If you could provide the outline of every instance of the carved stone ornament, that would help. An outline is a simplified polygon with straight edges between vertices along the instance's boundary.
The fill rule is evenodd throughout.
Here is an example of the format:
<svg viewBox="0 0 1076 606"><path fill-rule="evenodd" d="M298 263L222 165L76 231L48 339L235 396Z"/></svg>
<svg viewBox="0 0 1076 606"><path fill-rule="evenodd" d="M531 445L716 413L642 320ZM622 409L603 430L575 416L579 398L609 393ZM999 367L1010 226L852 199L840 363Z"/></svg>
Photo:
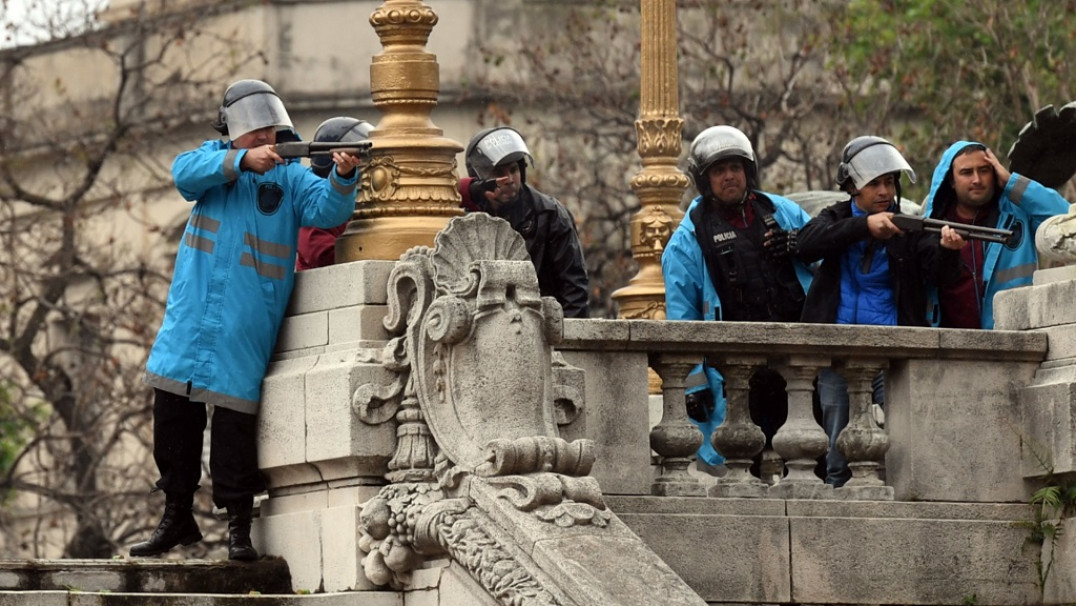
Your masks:
<svg viewBox="0 0 1076 606"><path fill-rule="evenodd" d="M361 547L367 554L362 563L369 579L379 585L403 586L424 555L447 553L469 568L474 578L485 585L488 571L471 568L465 546L445 541L453 526L467 522L467 537L476 537L488 519L482 507L503 507L557 528L585 525L605 528L612 516L605 506L597 481L588 475L595 460L590 440L565 441L557 435L557 425L573 422L582 407L583 375L554 353L551 347L562 339L563 311L554 298L540 296L535 270L521 237L504 221L479 212L452 220L436 239L434 248L416 247L403 255L389 277L386 328L392 337L380 353L386 380L360 386L351 397L355 413L368 424L397 421L397 448L386 477L394 482L363 507ZM504 603L546 603L539 585L523 573L525 563L497 565L511 574L522 592L537 599ZM481 542L509 559L519 549L499 545L506 535L487 528ZM448 516L440 503L435 516L433 506L446 499L454 503ZM503 590L504 579L492 580L491 596Z"/></svg>

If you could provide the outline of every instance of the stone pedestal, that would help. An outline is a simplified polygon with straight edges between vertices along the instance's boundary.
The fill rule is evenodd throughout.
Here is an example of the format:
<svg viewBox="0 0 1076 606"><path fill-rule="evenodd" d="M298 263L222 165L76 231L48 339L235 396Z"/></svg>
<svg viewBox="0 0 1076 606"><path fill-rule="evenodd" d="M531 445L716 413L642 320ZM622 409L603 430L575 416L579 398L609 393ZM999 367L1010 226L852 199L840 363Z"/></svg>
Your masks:
<svg viewBox="0 0 1076 606"><path fill-rule="evenodd" d="M355 389L385 376L381 361L388 334L382 323L386 310L386 284L394 261L357 261L298 273L288 315L282 326L276 354L263 383L263 400L259 418L259 466L268 479L269 495L253 528L256 546L262 554L282 556L290 565L295 589L333 591L372 588L363 576L357 542L361 504L373 497L385 482L386 466L396 445L395 423L370 424L363 421L351 405Z"/></svg>

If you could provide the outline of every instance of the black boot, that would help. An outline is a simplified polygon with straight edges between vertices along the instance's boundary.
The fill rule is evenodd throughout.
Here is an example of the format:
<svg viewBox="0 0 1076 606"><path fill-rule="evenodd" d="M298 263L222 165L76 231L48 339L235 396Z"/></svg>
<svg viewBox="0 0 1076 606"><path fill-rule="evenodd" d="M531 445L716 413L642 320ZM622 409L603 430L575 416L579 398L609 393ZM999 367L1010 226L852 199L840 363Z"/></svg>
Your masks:
<svg viewBox="0 0 1076 606"><path fill-rule="evenodd" d="M130 548L130 556L155 556L168 551L178 545L189 545L201 540L202 536L192 513L193 499L193 494L174 495L166 494L165 508L160 523L149 540L138 543Z"/></svg>
<svg viewBox="0 0 1076 606"><path fill-rule="evenodd" d="M250 561L258 559L259 555L252 545L250 537L253 503L253 497L233 502L227 504L229 538L228 542L229 552L229 560Z"/></svg>

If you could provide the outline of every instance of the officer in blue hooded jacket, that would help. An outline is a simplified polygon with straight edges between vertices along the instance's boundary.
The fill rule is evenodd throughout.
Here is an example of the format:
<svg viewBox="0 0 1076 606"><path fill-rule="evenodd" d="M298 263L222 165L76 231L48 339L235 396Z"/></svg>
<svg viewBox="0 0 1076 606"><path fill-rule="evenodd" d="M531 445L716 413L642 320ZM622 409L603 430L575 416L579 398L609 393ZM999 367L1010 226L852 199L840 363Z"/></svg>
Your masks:
<svg viewBox="0 0 1076 606"><path fill-rule="evenodd" d="M202 436L207 423L207 404L213 406L210 461L214 503L228 512L229 560L252 560L258 557L249 537L254 494L265 490L257 467L256 420L262 381L292 289L299 226L333 227L345 221L354 210L359 158L349 154L334 153L335 169L328 179L320 178L296 160L284 161L273 149L279 138L298 139L281 99L269 85L259 80L240 80L227 88L214 127L229 140L209 140L196 149L179 154L172 165L173 180L183 198L194 203L178 252L165 315L148 360L144 381L154 388L154 458L161 476L156 485L166 494L162 519L150 539L132 546L131 556L152 556L203 538L192 514L193 495L200 485Z"/></svg>
<svg viewBox="0 0 1076 606"><path fill-rule="evenodd" d="M1006 244L973 240L962 251L961 276L956 282L932 292L940 311L940 326L950 328L992 329L994 324L993 309L994 294L1002 290L1031 284L1038 262L1034 241L1035 232L1045 219L1069 212L1069 203L1054 190L1006 169L984 144L968 141L957 141L946 150L934 172L925 210L928 217L943 220L1012 231L1014 236Z"/></svg>
<svg viewBox="0 0 1076 606"><path fill-rule="evenodd" d="M809 221L809 215L794 201L758 190L757 163L753 147L744 133L733 126L723 125L706 128L692 141L688 171L700 195L693 200L661 256L666 298L666 317L670 320L707 320L785 322L798 321L811 276L809 269L795 258L797 230ZM722 376L715 368L698 366L689 377L687 395L689 415L703 433L704 441L697 453L698 467L707 471L724 463L724 459L711 442L712 432L724 422L726 405ZM761 368L751 378L749 397L752 419L762 428L768 444L787 416L787 397L784 380L774 369Z"/></svg>

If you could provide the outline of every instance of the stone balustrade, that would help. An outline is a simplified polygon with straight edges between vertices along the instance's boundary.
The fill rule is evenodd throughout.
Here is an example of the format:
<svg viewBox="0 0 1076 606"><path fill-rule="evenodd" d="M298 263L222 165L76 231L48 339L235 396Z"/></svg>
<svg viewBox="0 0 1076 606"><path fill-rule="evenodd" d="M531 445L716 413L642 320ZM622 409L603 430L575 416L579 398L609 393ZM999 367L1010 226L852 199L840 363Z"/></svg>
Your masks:
<svg viewBox="0 0 1076 606"><path fill-rule="evenodd" d="M591 375L634 376L644 374L647 364L663 379L663 402L660 420L649 434L649 445L659 457L657 475L649 482L651 495L879 500L947 500L975 502L1010 502L1027 500L1024 474L1018 473L1023 424L1017 391L1029 385L1047 354L1047 336L1037 332L952 330L917 328L752 323L571 320L565 322L565 339L560 347L569 363L583 368L588 378L585 406L590 417L607 415L631 426L640 424L643 397L632 395L630 408L619 389L603 394L604 383ZM686 470L702 438L683 407L685 377L704 358L724 374L728 404L725 423L713 434L714 446L726 456L729 472L708 490ZM777 369L785 378L789 395L789 418L773 439L774 449L786 463L787 475L770 486L747 472L752 459L764 446L763 432L751 422L747 408L748 378L762 364ZM826 451L826 437L812 413L813 379L821 368L831 367L848 380L851 401L850 422L838 441L854 475L845 486L836 490L824 484L813 472L817 458ZM871 379L883 368L886 373L886 427L878 427L870 411ZM614 441L618 437L639 435L621 428L616 435L602 435L586 429L582 433L612 453L634 449ZM598 465L594 473L608 490L616 491L624 473L604 478ZM619 466L626 458L613 455Z"/></svg>

